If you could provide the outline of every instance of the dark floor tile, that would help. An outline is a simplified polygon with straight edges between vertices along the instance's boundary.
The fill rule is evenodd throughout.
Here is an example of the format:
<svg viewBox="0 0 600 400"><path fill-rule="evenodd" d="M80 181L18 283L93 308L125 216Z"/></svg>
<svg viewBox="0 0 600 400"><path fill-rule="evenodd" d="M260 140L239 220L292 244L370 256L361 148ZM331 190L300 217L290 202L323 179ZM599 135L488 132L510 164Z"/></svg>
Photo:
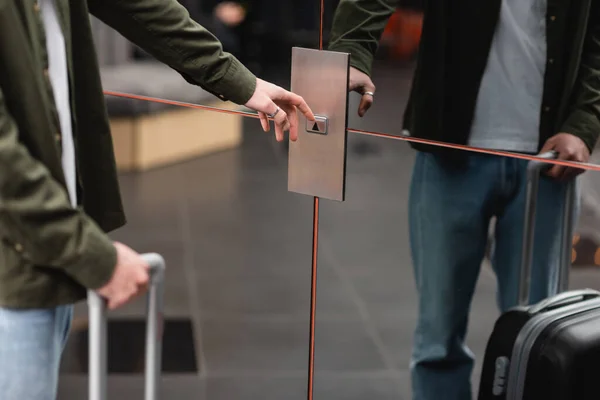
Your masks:
<svg viewBox="0 0 600 400"><path fill-rule="evenodd" d="M183 400L231 400L235 399L256 400L284 399L289 400L305 400L307 393L307 377L233 377L200 379L196 377L164 376L161 383L161 398ZM384 376L356 375L349 377L320 376L318 372L315 378L314 399L341 400L367 399L380 400L408 400L410 391L407 372L388 377ZM143 398L143 379L139 377L110 376L109 381L108 399ZM87 379L63 374L60 382L58 400L78 400L87 398Z"/></svg>
<svg viewBox="0 0 600 400"><path fill-rule="evenodd" d="M269 245L268 251L277 251L278 244L283 243L300 246L305 243L310 243L312 232L312 201L309 197L288 193L286 180L282 177L280 185L274 185L273 182L278 173L263 173L264 177L259 179L252 179L247 182L239 183L236 189L236 193L223 200L211 204L209 213L203 200L199 204L195 198L189 197L189 224L194 242L200 245L206 240L221 241L231 246L234 251L236 246L257 245Z"/></svg>
<svg viewBox="0 0 600 400"><path fill-rule="evenodd" d="M285 278L296 281L302 281L311 267L311 249L309 243L299 243L292 240L279 242L275 241L271 244L260 241L250 240L246 243L229 243L219 239L212 238L196 243L193 248L197 279L212 281L216 279L272 279Z"/></svg>
<svg viewBox="0 0 600 400"><path fill-rule="evenodd" d="M380 180L376 182L369 182L370 176L366 174L360 174L355 177L362 180L361 185L364 189L361 195L342 204L326 204L322 207L321 220L321 237L323 245L329 247L344 269L363 268L372 268L384 271L400 268L410 268L410 254L408 234L406 195L395 189L391 192L375 188L385 186Z"/></svg>
<svg viewBox="0 0 600 400"><path fill-rule="evenodd" d="M137 235L133 236L129 236L123 241L125 245L130 247L141 254L154 252L159 253L164 257L167 267L179 273L183 263L185 248L185 244L180 235L167 238L155 237L151 235ZM114 239L116 239L116 235L111 233L110 236Z"/></svg>
<svg viewBox="0 0 600 400"><path fill-rule="evenodd" d="M231 378L210 378L205 381L205 390L206 398L212 400L231 400L235 399L254 400L306 400L306 379L298 378L277 378L253 377L249 378L237 377Z"/></svg>
<svg viewBox="0 0 600 400"><path fill-rule="evenodd" d="M572 268L570 276L570 285L571 289L581 289L588 288L598 290L600 290L600 267L580 267L578 268Z"/></svg>
<svg viewBox="0 0 600 400"><path fill-rule="evenodd" d="M251 240L262 241L277 240L281 241L295 239L303 243L312 236L312 200L283 192L272 196L263 198L255 195L242 196L239 201L230 200L213 209L214 213L207 214L205 210L190 206L190 224L194 240L201 241L209 237L217 239L225 239L227 235L236 235L231 239L239 239L240 246ZM230 241L231 245L237 245L238 243Z"/></svg>
<svg viewBox="0 0 600 400"><path fill-rule="evenodd" d="M196 376L185 375L183 376L174 376L168 375L162 377L160 387L160 399L171 400L213 400L205 396L203 382ZM110 376L108 382L107 399L113 400L120 400L125 399L129 400L144 399L144 381L142 376ZM77 400L88 399L88 381L85 377L69 375L62 375L60 378L57 400Z"/></svg>
<svg viewBox="0 0 600 400"><path fill-rule="evenodd" d="M378 321L374 321L373 324L385 347L388 352L388 356L392 358L395 364L400 368L408 368L410 361L414 329L416 325L416 313L414 312L399 318L382 319Z"/></svg>
<svg viewBox="0 0 600 400"><path fill-rule="evenodd" d="M311 278L310 263L303 265L296 265L302 269L292 275L288 274L282 274L268 277L264 275L259 277L232 275L226 277L209 279L203 278L198 284L198 295L200 302L203 316L210 316L230 318L243 317L259 317L264 316L304 321L309 311ZM358 314L350 292L330 268L322 264L318 270L317 279L317 298L318 314L321 319L350 320L358 320Z"/></svg>
<svg viewBox="0 0 600 400"><path fill-rule="evenodd" d="M287 192L287 173L285 169L280 170L256 171L240 176L231 184L231 188L223 196L214 194L201 194L195 192L199 189L188 189L188 199L190 206L190 213L200 221L211 221L212 213L205 212L208 205L217 212L222 212L225 217L228 213L233 217L246 219L257 218L256 223L263 221L268 217L275 219L296 219L308 211L312 212L312 202L310 197Z"/></svg>
<svg viewBox="0 0 600 400"><path fill-rule="evenodd" d="M392 275L388 273L368 276L364 275L357 278L350 278L355 291L366 307L370 319L374 320L391 319L415 315L417 308L417 295L416 290L412 276L412 270L404 269L400 273Z"/></svg>
<svg viewBox="0 0 600 400"><path fill-rule="evenodd" d="M272 132L269 134L265 134L262 129L258 120L248 118L243 120L243 144L239 147L235 149L214 155L214 161L207 157L200 158L187 165L186 174L189 178L201 177L205 178L214 177L220 177L222 169L227 176L231 174L230 170L235 166L235 175L239 177L244 177L251 176L255 173L261 171L282 170L285 166L279 153L277 153L273 144L277 143Z"/></svg>
<svg viewBox="0 0 600 400"><path fill-rule="evenodd" d="M209 319L203 321L203 345L209 372L230 371L303 371L306 367L308 351L308 317L306 322L276 322L272 321L260 322L228 321ZM319 321L316 330L316 366L319 370L332 371L377 371L385 368L377 349L361 323L351 322L331 322Z"/></svg>
<svg viewBox="0 0 600 400"><path fill-rule="evenodd" d="M185 164L185 168L179 173L182 180L182 187L177 190L186 197L191 206L191 211L200 210L196 212L199 216L210 207L218 210L222 207L227 208L231 203L243 200L243 194L248 191L249 182L266 181L266 185L277 188L282 183L286 182L283 169L279 165L272 168L254 168L250 166L242 166L240 150L234 150L231 154L237 154L237 158L232 160L223 153L223 157L228 161L226 163L219 159L219 163L203 163L197 160ZM259 149L257 157L273 151L269 148Z"/></svg>
<svg viewBox="0 0 600 400"><path fill-rule="evenodd" d="M388 400L410 400L410 389L408 386L408 379L407 372L403 372L391 377L357 377L349 378L317 377L315 381L315 398L326 399L353 400L375 399Z"/></svg>
<svg viewBox="0 0 600 400"><path fill-rule="evenodd" d="M292 278L303 274L310 269L312 249L312 224L309 215L303 220L288 218L284 215L276 218L266 216L260 217L252 216L252 211L244 215L244 211L237 209L219 221L214 220L207 223L206 218L193 224L192 228L192 250L200 279L219 277L235 277L239 279L269 277L281 275Z"/></svg>
<svg viewBox="0 0 600 400"><path fill-rule="evenodd" d="M256 126L250 120L245 122L245 138L243 146L233 150L194 160L181 165L179 175L184 184L177 191L185 194L191 204L196 206L209 205L218 207L220 201L227 203L244 200L244 194L266 194L275 192L283 194L287 193L287 161L276 149L273 144L274 140L271 135L264 135L260 129L260 125Z"/></svg>
<svg viewBox="0 0 600 400"><path fill-rule="evenodd" d="M173 238L177 238L181 237L181 228L178 222L171 220L166 225L159 221L148 221L148 218L144 218L140 220L128 217L128 221L126 225L110 233L110 237L115 241L118 241L127 244L135 241L137 242L136 238L139 238L144 241L151 241L155 242L166 241L166 242L173 241Z"/></svg>
<svg viewBox="0 0 600 400"><path fill-rule="evenodd" d="M108 321L108 336L107 363L109 374L143 374L145 362L145 346L146 324L145 320L121 319L113 319ZM164 374L175 373L197 373L198 365L195 355L195 344L193 328L191 321L187 319L174 319L166 318L164 322L162 361L161 369ZM88 342L89 338L87 326L83 325L72 331L64 352L63 361L61 371L67 374L88 374Z"/></svg>
<svg viewBox="0 0 600 400"><path fill-rule="evenodd" d="M259 170L280 171L287 173L287 151L285 148L285 143L276 142L272 132L265 134L262 129L258 120L248 119L244 119L244 145L239 157L240 164L242 171L255 171Z"/></svg>
<svg viewBox="0 0 600 400"><path fill-rule="evenodd" d="M273 399L300 400L306 399L307 393L307 378L209 378L206 382L206 398L213 400L243 399L248 400L269 400ZM315 378L314 399L341 400L362 400L367 399L388 400L407 400L409 398L401 395L401 384L398 378L384 377L356 376L345 378L320 377L318 371Z"/></svg>
<svg viewBox="0 0 600 400"><path fill-rule="evenodd" d="M340 266L343 271L351 275L361 276L368 272L389 276L391 280L400 279L408 279L409 284L412 277L412 262L407 242L403 239L404 235L397 228L388 226L375 230L369 230L370 224L366 223L363 230L357 228L342 230L338 233L325 231L320 235L322 247L329 251ZM401 273L402 277L397 276Z"/></svg>

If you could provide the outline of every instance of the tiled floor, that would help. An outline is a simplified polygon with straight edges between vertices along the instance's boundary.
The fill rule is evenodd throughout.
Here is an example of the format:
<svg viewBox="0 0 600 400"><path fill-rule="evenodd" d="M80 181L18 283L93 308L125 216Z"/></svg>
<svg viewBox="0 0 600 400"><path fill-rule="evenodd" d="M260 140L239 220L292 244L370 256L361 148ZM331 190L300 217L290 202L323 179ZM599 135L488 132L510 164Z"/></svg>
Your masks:
<svg viewBox="0 0 600 400"><path fill-rule="evenodd" d="M238 149L151 172L122 176L122 186L130 224L112 235L140 251L158 251L167 258L166 319L190 321L192 340L185 340L185 328L166 327L173 341L166 356L173 371L178 367L175 353L185 352L197 362L197 372L165 374L162 383L163 399L232 400L306 399L306 378L312 218L312 198L288 193L285 152L269 136L259 132L257 121L247 120L245 144ZM407 197L413 154L404 142L350 136L346 203L321 202L315 399L340 400L398 400L410 398L408 368L416 299L407 239ZM494 303L495 280L488 267L484 265L473 306L469 342L476 355L481 356L497 312ZM399 134L400 117L391 100L399 90L405 92L408 73L390 78L394 85L379 84L378 102L366 121L358 121L354 114L355 96L349 125ZM86 398L86 376L79 372L86 348L73 336L67 348L60 387L59 400L78 400ZM140 373L110 375L109 399L141 399L143 385ZM109 339L117 342L110 357L137 357L130 369L139 368L141 352L129 348L144 339L133 333L118 333ZM573 286L600 287L600 270L582 269L573 273ZM112 314L115 321L141 318L144 304L140 301ZM358 155L353 150L365 139L373 153ZM77 308L78 322L86 315L84 303Z"/></svg>

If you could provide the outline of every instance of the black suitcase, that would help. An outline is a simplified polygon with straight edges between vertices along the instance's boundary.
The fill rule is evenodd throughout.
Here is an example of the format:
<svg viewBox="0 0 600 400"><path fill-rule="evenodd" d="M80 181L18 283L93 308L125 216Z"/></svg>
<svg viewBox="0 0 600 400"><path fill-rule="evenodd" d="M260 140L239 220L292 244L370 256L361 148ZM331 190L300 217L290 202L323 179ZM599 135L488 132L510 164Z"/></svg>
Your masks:
<svg viewBox="0 0 600 400"><path fill-rule="evenodd" d="M535 305L527 306L531 271L531 262L536 203L540 173L549 164L536 161L529 164L522 262L519 296L519 306L501 315L497 321L486 348L479 390L479 400L600 400L600 292L588 289L567 292L569 271L571 264L571 254L574 219L572 212L575 200L575 185L571 182L567 190L564 214L560 269L555 295ZM556 153L547 153L543 158L554 158Z"/></svg>

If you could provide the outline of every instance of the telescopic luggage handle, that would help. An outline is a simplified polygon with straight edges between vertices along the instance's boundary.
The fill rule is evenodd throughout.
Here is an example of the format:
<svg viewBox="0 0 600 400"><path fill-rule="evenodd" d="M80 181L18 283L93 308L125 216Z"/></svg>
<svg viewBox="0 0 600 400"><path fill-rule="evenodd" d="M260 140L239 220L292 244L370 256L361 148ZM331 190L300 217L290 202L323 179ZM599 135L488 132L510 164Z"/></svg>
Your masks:
<svg viewBox="0 0 600 400"><path fill-rule="evenodd" d="M537 201L540 175L545 170L553 164L538 160L529 162L527 170L527 181L522 250L521 267L519 285L519 305L528 305L531 283L531 275ZM576 200L575 179L566 184L560 248L559 272L554 295L563 292L569 288L569 273L571 262L572 240L574 232L574 211ZM557 159L559 153L552 151L539 155L539 157L548 160Z"/></svg>
<svg viewBox="0 0 600 400"><path fill-rule="evenodd" d="M163 257L156 253L142 254L142 258L150 265L150 275L149 290L147 296L147 319L145 351L146 355L145 366L145 400L157 400L158 396L161 365L163 328L162 324L165 263ZM89 327L89 400L107 400L107 324L106 301L99 294L88 290Z"/></svg>

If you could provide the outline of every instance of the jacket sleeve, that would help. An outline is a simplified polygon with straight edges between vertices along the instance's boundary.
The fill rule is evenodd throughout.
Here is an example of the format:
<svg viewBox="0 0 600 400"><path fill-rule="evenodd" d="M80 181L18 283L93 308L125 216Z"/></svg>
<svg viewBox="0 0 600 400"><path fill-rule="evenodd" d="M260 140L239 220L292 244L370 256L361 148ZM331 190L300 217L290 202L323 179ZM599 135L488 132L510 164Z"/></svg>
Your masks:
<svg viewBox="0 0 600 400"><path fill-rule="evenodd" d="M189 83L197 85L224 100L229 100L238 104L246 104L253 94L256 86L256 77L232 55L223 51L221 43L207 30L191 19L186 9L175 0L89 0L89 9L92 14L122 34L129 40L142 48L157 59L180 73Z"/></svg>
<svg viewBox="0 0 600 400"><path fill-rule="evenodd" d="M572 102L566 120L561 128L561 132L570 133L579 137L584 141L591 152L595 146L600 132L600 2L593 2L589 18L587 35L582 52L580 68L573 92Z"/></svg>
<svg viewBox="0 0 600 400"><path fill-rule="evenodd" d="M0 89L0 240L19 254L23 260L36 266L59 269L68 274L75 280L90 289L98 289L111 279L116 262L116 251L112 242L104 232L80 209L71 206L66 189L52 176L47 168L33 157L19 140L18 127L9 113L2 91Z"/></svg>
<svg viewBox="0 0 600 400"><path fill-rule="evenodd" d="M351 54L351 65L366 74L371 75L372 62L378 47L380 39L389 19L397 7L399 0L341 0L335 12L330 41L329 49L333 51L346 52Z"/></svg>

